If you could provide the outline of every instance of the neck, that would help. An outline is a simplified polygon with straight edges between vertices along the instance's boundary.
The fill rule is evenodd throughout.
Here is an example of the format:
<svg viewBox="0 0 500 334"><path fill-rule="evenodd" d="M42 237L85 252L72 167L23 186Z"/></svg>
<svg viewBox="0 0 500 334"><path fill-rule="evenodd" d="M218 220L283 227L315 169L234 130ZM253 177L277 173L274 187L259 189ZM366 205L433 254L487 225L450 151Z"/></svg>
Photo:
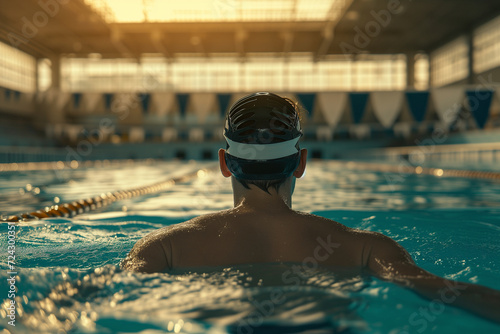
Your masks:
<svg viewBox="0 0 500 334"><path fill-rule="evenodd" d="M290 180L284 181L286 182L279 187L278 191L274 188L268 188L269 193L253 185L249 185L251 189L247 189L236 180L232 178L234 198L234 204L235 208L242 208L254 211L264 212L266 211L270 211L275 213L281 211L287 211L291 209L292 204L291 197L292 193Z"/></svg>

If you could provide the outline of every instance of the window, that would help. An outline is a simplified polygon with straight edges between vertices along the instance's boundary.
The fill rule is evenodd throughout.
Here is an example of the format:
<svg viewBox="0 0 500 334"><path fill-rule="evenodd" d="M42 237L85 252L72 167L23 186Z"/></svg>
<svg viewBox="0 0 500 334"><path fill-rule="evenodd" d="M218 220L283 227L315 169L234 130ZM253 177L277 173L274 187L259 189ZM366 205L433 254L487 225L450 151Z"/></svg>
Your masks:
<svg viewBox="0 0 500 334"><path fill-rule="evenodd" d="M465 37L461 37L447 44L435 51L431 55L431 70L432 86L441 86L459 81L466 78L468 75L468 54L469 50L467 41Z"/></svg>
<svg viewBox="0 0 500 334"><path fill-rule="evenodd" d="M417 90L424 90L428 89L429 77L429 57L425 54L418 54L415 56L414 71L414 88Z"/></svg>
<svg viewBox="0 0 500 334"><path fill-rule="evenodd" d="M7 88L24 92L34 92L36 89L36 66L37 66L35 58L6 44L0 42L0 86Z"/></svg>
<svg viewBox="0 0 500 334"><path fill-rule="evenodd" d="M474 31L474 73L480 73L493 68L500 66L500 17L497 18L485 24Z"/></svg>

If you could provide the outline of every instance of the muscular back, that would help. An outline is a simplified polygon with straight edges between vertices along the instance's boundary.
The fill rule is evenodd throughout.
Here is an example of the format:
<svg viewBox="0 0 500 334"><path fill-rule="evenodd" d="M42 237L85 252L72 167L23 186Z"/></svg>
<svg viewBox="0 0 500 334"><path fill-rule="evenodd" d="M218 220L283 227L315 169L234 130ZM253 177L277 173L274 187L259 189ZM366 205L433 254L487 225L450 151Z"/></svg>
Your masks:
<svg viewBox="0 0 500 334"><path fill-rule="evenodd" d="M236 208L218 213L201 216L180 224L166 227L150 234L138 242L127 258L123 261L122 266L128 269L150 272L176 268L204 266L219 266L254 263L285 262L316 262L320 265L331 266L362 267L366 264L365 239L359 237L367 233L350 229L334 221L320 217L290 210L285 214L279 214L245 211Z"/></svg>

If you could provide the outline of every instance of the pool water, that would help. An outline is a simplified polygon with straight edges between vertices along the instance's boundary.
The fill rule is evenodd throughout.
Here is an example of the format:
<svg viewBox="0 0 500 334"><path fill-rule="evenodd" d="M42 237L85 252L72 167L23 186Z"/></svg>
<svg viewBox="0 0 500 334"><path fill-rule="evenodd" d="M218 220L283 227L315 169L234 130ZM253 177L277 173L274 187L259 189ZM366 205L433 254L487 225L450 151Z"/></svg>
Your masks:
<svg viewBox="0 0 500 334"><path fill-rule="evenodd" d="M229 180L214 172L207 172L189 182L178 184L164 192L116 202L100 210L70 218L54 218L17 224L16 242L17 290L16 296L17 314L15 329L7 324L5 298L0 311L1 326L14 333L166 333L414 333L499 332L500 326L453 307L442 307L398 286L343 268L307 268L302 264L258 264L220 268L193 268L158 274L141 274L122 271L117 266L138 240L150 232L167 225L179 223L195 216L232 207L232 194ZM500 181L457 178L442 178L426 175L390 175L378 172L346 170L326 161L313 161L308 167L305 178L298 180L293 202L294 208L327 217L351 227L384 233L402 244L421 267L439 276L500 289L500 207ZM64 171L9 172L0 174L0 212L5 215L28 211L54 204L54 199L62 203L111 191L145 185L214 165L200 162L169 162L137 166L89 168ZM1 261L0 278L4 283L8 277L6 261ZM7 237L1 237L0 246L7 258ZM282 280L285 272L291 273L292 280Z"/></svg>

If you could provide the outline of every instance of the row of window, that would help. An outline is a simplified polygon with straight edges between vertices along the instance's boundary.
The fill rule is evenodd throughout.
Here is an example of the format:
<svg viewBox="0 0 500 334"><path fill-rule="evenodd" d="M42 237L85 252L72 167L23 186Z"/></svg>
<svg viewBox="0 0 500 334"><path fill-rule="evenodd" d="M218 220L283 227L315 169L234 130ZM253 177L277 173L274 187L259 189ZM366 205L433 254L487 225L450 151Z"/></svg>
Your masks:
<svg viewBox="0 0 500 334"><path fill-rule="evenodd" d="M462 36L435 51L431 56L431 72L432 84L435 86L440 86L455 82L467 78L469 69L469 44L466 37ZM500 17L497 18L481 26L473 32L473 70L476 74L481 73L496 67L500 66Z"/></svg>
<svg viewBox="0 0 500 334"><path fill-rule="evenodd" d="M431 78L433 86L442 86L446 84L458 81L467 77L468 73L469 52L468 43L465 37L461 37L447 44L434 52L431 56Z"/></svg>
<svg viewBox="0 0 500 334"><path fill-rule="evenodd" d="M258 89L280 91L355 90L393 90L404 89L406 84L406 57L401 55L393 56L374 56L361 60L332 59L328 61L314 62L310 59L297 59L289 61L274 58L260 59L250 59L243 63L233 59L182 59L170 64L164 59L144 59L139 63L127 59L99 60L72 58L65 59L61 62L62 88L69 91L86 91L95 90L99 91L134 90L149 91L171 89L179 91L249 91Z"/></svg>
<svg viewBox="0 0 500 334"><path fill-rule="evenodd" d="M35 58L8 45L0 42L0 86L24 92L34 92L36 88L36 62Z"/></svg>
<svg viewBox="0 0 500 334"><path fill-rule="evenodd" d="M480 73L493 68L500 66L500 16L477 29L474 34L474 73Z"/></svg>

